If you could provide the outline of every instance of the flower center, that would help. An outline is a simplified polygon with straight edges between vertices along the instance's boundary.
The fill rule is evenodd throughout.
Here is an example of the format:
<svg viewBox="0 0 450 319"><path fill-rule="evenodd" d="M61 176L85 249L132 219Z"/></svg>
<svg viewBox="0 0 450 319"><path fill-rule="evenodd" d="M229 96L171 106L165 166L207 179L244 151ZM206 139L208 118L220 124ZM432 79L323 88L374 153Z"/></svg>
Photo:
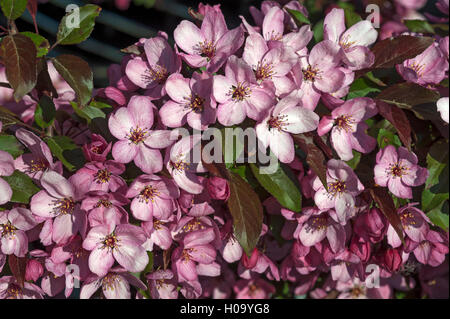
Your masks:
<svg viewBox="0 0 450 319"><path fill-rule="evenodd" d="M135 144L138 144L144 140L147 136L148 132L146 129L142 129L142 128L137 127L133 129L130 129L130 133L126 136L129 140Z"/></svg>
<svg viewBox="0 0 450 319"><path fill-rule="evenodd" d="M121 280L121 278L117 275L113 273L109 273L103 278L102 283L102 289L105 290L109 290L113 291L116 281L118 284Z"/></svg>
<svg viewBox="0 0 450 319"><path fill-rule="evenodd" d="M99 146L93 146L92 148L91 146L91 150L93 153L100 154L101 154L102 151Z"/></svg>
<svg viewBox="0 0 450 319"><path fill-rule="evenodd" d="M0 225L1 229L1 236L4 237L14 237L15 233L16 229L17 230L9 221L5 224L2 224Z"/></svg>
<svg viewBox="0 0 450 319"><path fill-rule="evenodd" d="M155 188L154 188L150 185L148 185L144 187L144 188L140 193L139 195L140 199L141 202L145 201L147 204L149 201L154 202L154 198L158 196L159 195L159 191Z"/></svg>
<svg viewBox="0 0 450 319"><path fill-rule="evenodd" d="M408 168L405 166L401 165L401 162L397 162L399 163L391 164L390 164L387 170L386 169L387 174L393 176L394 178L398 177L401 178L402 176L407 174Z"/></svg>
<svg viewBox="0 0 450 319"><path fill-rule="evenodd" d="M280 115L278 116L269 118L268 125L270 129L277 129L278 131L282 131L284 126L287 124L287 115Z"/></svg>
<svg viewBox="0 0 450 319"><path fill-rule="evenodd" d="M22 290L18 285L14 284L10 284L7 290L7 298L5 299L18 299L21 294L22 296Z"/></svg>
<svg viewBox="0 0 450 319"><path fill-rule="evenodd" d="M409 65L409 69L410 68L416 73L418 77L421 77L423 74L424 68L425 70L425 65L423 64L419 64L415 62L413 62L413 63Z"/></svg>
<svg viewBox="0 0 450 319"><path fill-rule="evenodd" d="M215 55L216 48L214 44L210 41L204 41L199 43L199 50L201 55L209 60L213 58Z"/></svg>
<svg viewBox="0 0 450 319"><path fill-rule="evenodd" d="M313 67L309 65L307 69L306 70L302 70L303 74L303 77L305 81L315 82L316 77L318 77L319 70L314 68Z"/></svg>
<svg viewBox="0 0 450 319"><path fill-rule="evenodd" d="M96 174L94 175L94 179L97 183L101 184L109 182L111 174L107 169L101 169L103 170L98 170Z"/></svg>
<svg viewBox="0 0 450 319"><path fill-rule="evenodd" d="M107 208L111 206L113 204L108 200L104 199L100 199L100 201L99 199L95 206L96 208L101 207L105 207Z"/></svg>
<svg viewBox="0 0 450 319"><path fill-rule="evenodd" d="M341 194L342 193L346 192L346 186L345 182L338 180L338 181L331 183L329 183L328 189L328 193L333 197L334 197Z"/></svg>
<svg viewBox="0 0 450 319"><path fill-rule="evenodd" d="M144 80L147 82L152 83L150 82L155 82L159 84L164 84L168 77L168 72L166 68L159 65L155 65L152 67L148 68L144 74L143 75Z"/></svg>
<svg viewBox="0 0 450 319"><path fill-rule="evenodd" d="M354 121L351 116L343 115L342 115L335 119L335 125L340 129L342 129L348 132L352 130L352 126L354 123Z"/></svg>
<svg viewBox="0 0 450 319"><path fill-rule="evenodd" d="M191 259L190 252L192 252L196 250L193 248L187 248L189 249L184 249L182 253L182 259L184 259L184 262L188 262Z"/></svg>
<svg viewBox="0 0 450 319"><path fill-rule="evenodd" d="M58 215L70 214L74 211L75 204L74 200L71 197L55 200L52 202L54 207L53 212Z"/></svg>
<svg viewBox="0 0 450 319"><path fill-rule="evenodd" d="M314 217L312 220L311 224L310 222L310 227L315 230L322 230L327 228L327 219L324 217Z"/></svg>
<svg viewBox="0 0 450 319"><path fill-rule="evenodd" d="M180 172L184 171L189 169L189 167L187 163L181 160L175 162L171 161L170 160L170 165L171 165L173 169L175 169Z"/></svg>
<svg viewBox="0 0 450 319"><path fill-rule="evenodd" d="M108 248L113 249L117 247L119 241L114 233L105 237L103 241L103 248Z"/></svg>
<svg viewBox="0 0 450 319"><path fill-rule="evenodd" d="M258 81L262 81L267 79L271 79L274 73L272 64L270 63L263 64L262 62L258 62L258 64L257 68L255 72L255 76Z"/></svg>
<svg viewBox="0 0 450 319"><path fill-rule="evenodd" d="M46 160L40 158L40 159L35 160L31 160L31 162L28 169L28 172L33 173L46 170L48 166L48 164Z"/></svg>
<svg viewBox="0 0 450 319"><path fill-rule="evenodd" d="M359 298L357 297L363 296L365 295L365 291L364 287L360 286L354 286L351 292L351 296L354 298Z"/></svg>
<svg viewBox="0 0 450 319"><path fill-rule="evenodd" d="M345 36L339 41L339 45L343 48L342 49L346 50L353 46L356 42L354 41L349 41L349 36Z"/></svg>
<svg viewBox="0 0 450 319"><path fill-rule="evenodd" d="M400 219L402 223L405 227L413 226L417 224L416 223L415 217L413 213L407 211L400 214Z"/></svg>
<svg viewBox="0 0 450 319"><path fill-rule="evenodd" d="M205 99L196 94L192 95L194 96L189 97L189 101L188 108L192 109L192 111L196 113L200 113L203 111L204 107Z"/></svg>
<svg viewBox="0 0 450 319"><path fill-rule="evenodd" d="M185 233L193 231L201 230L205 228L205 227L200 221L196 219L193 219L191 220L183 226L182 231L183 232Z"/></svg>
<svg viewBox="0 0 450 319"><path fill-rule="evenodd" d="M242 101L249 97L251 93L251 91L250 87L243 82L242 82L235 86L233 85L228 95L231 95L232 99L233 100L237 102L238 101Z"/></svg>

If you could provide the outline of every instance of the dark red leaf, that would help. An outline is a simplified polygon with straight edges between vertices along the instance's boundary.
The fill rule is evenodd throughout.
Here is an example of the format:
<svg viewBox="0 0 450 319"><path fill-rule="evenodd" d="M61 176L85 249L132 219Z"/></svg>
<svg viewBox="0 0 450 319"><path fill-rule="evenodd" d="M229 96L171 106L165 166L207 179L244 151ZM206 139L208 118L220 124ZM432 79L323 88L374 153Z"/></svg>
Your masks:
<svg viewBox="0 0 450 319"><path fill-rule="evenodd" d="M403 229L401 221L392 198L389 194L385 188L379 187L370 187L370 193L373 199L379 208L386 217L391 225L392 225L394 229L403 243L404 243Z"/></svg>
<svg viewBox="0 0 450 319"><path fill-rule="evenodd" d="M437 101L440 97L439 93L435 91L428 89L416 84L412 83L401 83L390 86L378 94L377 99L390 104L393 104L401 108L408 109L412 109L412 107L418 105L432 102L433 103Z"/></svg>
<svg viewBox="0 0 450 319"><path fill-rule="evenodd" d="M38 4L37 0L28 0L27 7L28 11L29 11L32 18L36 33L38 33L38 29L36 19L37 10Z"/></svg>
<svg viewBox="0 0 450 319"><path fill-rule="evenodd" d="M4 37L0 45L0 56L6 68L6 76L11 86L14 90L14 97L18 102L28 93L33 89L36 84L37 78L37 68L36 55L37 53L35 45L31 39L21 34L15 34Z"/></svg>
<svg viewBox="0 0 450 319"><path fill-rule="evenodd" d="M300 134L292 135L294 141L307 155L306 161L309 166L319 178L326 189L327 187L326 170L327 170L325 162L325 157L323 153L314 143L314 139L312 135Z"/></svg>
<svg viewBox="0 0 450 319"><path fill-rule="evenodd" d="M406 115L403 110L396 106L388 104L384 102L377 100L376 103L380 114L392 124L396 129L398 133L400 139L405 146L411 151L411 126L409 121Z"/></svg>
<svg viewBox="0 0 450 319"><path fill-rule="evenodd" d="M17 282L22 289L24 286L26 269L27 259L26 257L22 258L17 257L14 255L9 255L8 259L9 265L9 267L11 271L13 276L16 278Z"/></svg>
<svg viewBox="0 0 450 319"><path fill-rule="evenodd" d="M263 208L258 196L249 184L238 175L234 173L230 172L230 177L229 181L230 187L230 197L227 203L230 212L233 218L234 231L234 235L247 254L250 255L256 246L262 230L263 216Z"/></svg>

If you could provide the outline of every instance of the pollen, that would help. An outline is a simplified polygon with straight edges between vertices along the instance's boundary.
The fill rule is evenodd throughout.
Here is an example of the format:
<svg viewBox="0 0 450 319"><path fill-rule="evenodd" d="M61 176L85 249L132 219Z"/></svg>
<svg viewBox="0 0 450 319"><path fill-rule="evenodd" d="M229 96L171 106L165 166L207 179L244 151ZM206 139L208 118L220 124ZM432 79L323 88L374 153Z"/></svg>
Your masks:
<svg viewBox="0 0 450 319"><path fill-rule="evenodd" d="M280 116L272 117L268 120L268 125L270 129L275 129L279 131L282 131L285 125L287 125L287 115L278 115Z"/></svg>
<svg viewBox="0 0 450 319"><path fill-rule="evenodd" d="M214 57L216 52L216 48L212 41L203 41L198 44L198 50L200 54L201 55L205 57L209 60L213 58Z"/></svg>
<svg viewBox="0 0 450 319"><path fill-rule="evenodd" d="M237 86L233 86L228 94L229 95L231 95L233 101L238 102L242 101L248 98L251 94L251 90L249 86L244 82L240 82Z"/></svg>
<svg viewBox="0 0 450 319"><path fill-rule="evenodd" d="M103 170L98 170L96 174L94 175L94 179L97 183L102 184L109 182L111 176L111 172L110 172L106 169L101 169Z"/></svg>
<svg viewBox="0 0 450 319"><path fill-rule="evenodd" d="M193 219L183 226L182 231L183 232L185 233L193 231L202 230L206 227L201 223L201 222L196 219Z"/></svg>
<svg viewBox="0 0 450 319"><path fill-rule="evenodd" d="M133 129L130 129L130 133L126 136L131 142L137 145L138 144L144 141L148 134L148 131L139 127L137 127Z"/></svg>
<svg viewBox="0 0 450 319"><path fill-rule="evenodd" d="M103 278L102 283L102 288L105 292L105 290L109 290L114 291L115 287L114 289L116 283L120 283L121 279L117 274L109 273Z"/></svg>
<svg viewBox="0 0 450 319"><path fill-rule="evenodd" d="M342 49L346 50L352 47L356 42L354 41L349 41L349 36L345 36L347 37L343 37L339 42L339 44L342 48Z"/></svg>
<svg viewBox="0 0 450 319"><path fill-rule="evenodd" d="M255 74L256 79L259 81L263 81L267 79L271 79L274 73L272 63L263 63L259 62L256 69Z"/></svg>
<svg viewBox="0 0 450 319"><path fill-rule="evenodd" d="M328 188L328 193L333 197L335 197L345 192L347 187L345 182L338 180L332 183L329 183Z"/></svg>
<svg viewBox="0 0 450 319"><path fill-rule="evenodd" d="M66 198L55 200L52 203L53 207L53 211L56 215L60 216L58 215L72 214L73 211L75 206L75 203L73 199L69 197L70 198Z"/></svg>
<svg viewBox="0 0 450 319"><path fill-rule="evenodd" d="M115 234L114 233L107 236L103 239L103 248L107 248L112 249L116 248L118 245L119 240L117 238Z"/></svg>
<svg viewBox="0 0 450 319"><path fill-rule="evenodd" d="M17 230L9 221L5 224L0 225L1 235L3 237L14 237L15 235L15 231Z"/></svg>
<svg viewBox="0 0 450 319"><path fill-rule="evenodd" d="M188 103L186 106L194 112L196 113L200 113L203 111L204 107L205 99L200 96L196 94L192 95L188 98Z"/></svg>
<svg viewBox="0 0 450 319"><path fill-rule="evenodd" d="M42 159L39 159L35 160L31 160L28 170L29 173L33 173L46 170L48 166L48 164L46 160Z"/></svg>
<svg viewBox="0 0 450 319"><path fill-rule="evenodd" d="M392 176L394 178L398 177L400 178L408 173L408 167L401 164L401 162L397 162L399 163L391 164L390 164L386 171L387 174Z"/></svg>
<svg viewBox="0 0 450 319"><path fill-rule="evenodd" d="M419 77L421 77L422 76L424 72L425 66L424 64L419 64L415 62L413 62L413 63L409 65L409 68L413 70L417 75Z"/></svg>
<svg viewBox="0 0 450 319"><path fill-rule="evenodd" d="M306 70L302 70L303 74L303 79L306 81L314 82L317 77L318 79L319 71L319 70L309 65L307 69Z"/></svg>
<svg viewBox="0 0 450 319"><path fill-rule="evenodd" d="M103 199L101 199L96 203L95 208L103 207L107 208L112 206L112 204L109 200Z"/></svg>
<svg viewBox="0 0 450 319"><path fill-rule="evenodd" d="M166 68L159 65L155 65L152 67L148 68L142 76L144 81L150 83L155 82L159 84L164 84L168 77L168 72Z"/></svg>
<svg viewBox="0 0 450 319"><path fill-rule="evenodd" d="M352 126L355 122L351 116L343 115L342 115L335 119L335 125L341 130L345 130L345 132L349 132L352 131L353 126Z"/></svg>
<svg viewBox="0 0 450 319"><path fill-rule="evenodd" d="M139 201L149 203L149 201L154 202L155 197L158 197L159 195L159 191L155 188L150 185L148 185L144 187L144 189L140 192L139 197Z"/></svg>

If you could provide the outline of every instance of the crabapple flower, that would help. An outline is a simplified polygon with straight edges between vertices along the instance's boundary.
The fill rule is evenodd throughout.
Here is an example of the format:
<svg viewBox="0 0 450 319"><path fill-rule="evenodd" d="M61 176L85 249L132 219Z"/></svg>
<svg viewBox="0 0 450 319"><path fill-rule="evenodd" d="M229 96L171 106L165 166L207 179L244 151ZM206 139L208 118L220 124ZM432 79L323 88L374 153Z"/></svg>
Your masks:
<svg viewBox="0 0 450 319"><path fill-rule="evenodd" d="M206 183L208 192L212 199L219 200L227 201L230 196L230 190L228 181L226 179L219 177L213 176L209 178L208 178Z"/></svg>
<svg viewBox="0 0 450 319"><path fill-rule="evenodd" d="M127 65L125 71L127 76L134 84L143 89L147 89L146 94L153 99L158 99L166 94L165 85L167 78L172 74L180 71L181 67L181 62L179 57L169 44L165 38L161 36L159 36L148 39L144 42L144 48L146 60L140 57L135 58L130 60Z"/></svg>
<svg viewBox="0 0 450 319"><path fill-rule="evenodd" d="M88 277L81 288L80 295L80 299L89 299L101 286L104 297L108 299L131 299L130 284L138 289L146 289L145 284L140 280L126 271L126 270L120 267L114 267L106 275L98 276L93 274Z"/></svg>
<svg viewBox="0 0 450 319"><path fill-rule="evenodd" d="M196 159L194 154L200 152L198 148L202 137L198 134L194 134L196 135L183 137L180 141L173 145L171 149L166 154L166 158L165 160L167 169L172 176L176 184L182 189L192 194L199 194L203 191L204 187L196 173L205 172L207 171L203 166L200 158Z"/></svg>
<svg viewBox="0 0 450 319"><path fill-rule="evenodd" d="M261 120L265 113L274 103L274 88L271 82L265 81L260 86L257 82L256 77L251 67L243 60L235 56L231 56L228 61L225 68L225 76L221 75L214 76L213 85L213 92L215 100L218 102L217 114L218 122L226 126L229 126L242 123L247 116L255 120Z"/></svg>
<svg viewBox="0 0 450 319"><path fill-rule="evenodd" d="M158 270L154 272L147 275L146 277L149 283L149 286L152 299L177 299L178 297L177 284L172 271L170 270Z"/></svg>
<svg viewBox="0 0 450 319"><path fill-rule="evenodd" d="M444 235L439 232L434 231L430 230L422 241L416 242L410 239L407 239L406 244L406 251L415 253L413 254L419 262L425 265L429 265L435 267L439 266L445 261L445 257L449 250L448 245L446 242Z"/></svg>
<svg viewBox="0 0 450 319"><path fill-rule="evenodd" d="M28 238L25 232L35 227L37 223L29 210L25 208L18 207L8 211L0 211L0 225L1 247L2 254L9 255L13 254L18 257L24 257L28 250Z"/></svg>
<svg viewBox="0 0 450 319"><path fill-rule="evenodd" d="M139 272L143 270L148 263L148 256L145 250L142 246L146 239L144 232L140 227L128 224L122 224L116 225L111 223L107 225L102 225L94 227L90 230L83 242L83 248L90 251L89 260L89 268L92 272L101 277L106 276L116 260L123 267L128 271L133 272Z"/></svg>
<svg viewBox="0 0 450 319"><path fill-rule="evenodd" d="M87 193L81 204L81 209L85 210L88 214L89 225L92 227L112 222L118 224L123 224L128 223L128 213L122 206L128 204L129 200L125 196L118 192L112 193L107 193L99 191L96 191Z"/></svg>
<svg viewBox="0 0 450 319"><path fill-rule="evenodd" d="M44 189L40 191L31 198L30 207L32 213L37 216L46 219L53 219L51 231L51 237L54 242L58 244L65 244L69 238L79 232L83 235L86 231L87 223L86 213L80 209L79 201L74 185L59 174L53 171L48 171L43 174L40 181Z"/></svg>
<svg viewBox="0 0 450 319"><path fill-rule="evenodd" d="M41 278L44 272L44 268L40 262L34 259L29 259L26 266L25 279L27 281L32 281L36 282L39 278Z"/></svg>
<svg viewBox="0 0 450 319"><path fill-rule="evenodd" d="M346 75L340 67L340 65L342 58L341 47L337 44L329 40L324 40L315 45L307 57L301 58L301 72L297 75L301 84L300 88L304 93L302 98L303 106L309 109L313 109L315 108L322 93L332 93L342 89L345 83Z"/></svg>
<svg viewBox="0 0 450 319"><path fill-rule="evenodd" d="M135 218L144 221L151 221L153 218L165 220L169 218L176 208L176 203L173 201L178 198L180 194L178 187L176 186L174 182L166 178L153 175L141 175L132 182L126 194L126 197L133 198L131 204L131 210Z"/></svg>
<svg viewBox="0 0 450 319"><path fill-rule="evenodd" d="M302 107L298 105L299 102L294 93L277 102L277 104L264 120L256 125L256 133L264 148L270 147L271 151L276 155L281 162L286 163L290 163L294 160L295 152L294 143L291 134L299 134L315 130L319 123L319 116L311 110Z"/></svg>
<svg viewBox="0 0 450 319"><path fill-rule="evenodd" d="M243 279L239 280L234 286L233 289L236 294L236 299L268 299L276 290L274 286L268 282L260 278L250 279L251 280Z"/></svg>
<svg viewBox="0 0 450 319"><path fill-rule="evenodd" d="M338 215L345 215L347 211L355 208L355 197L361 193L364 189L364 187L352 169L344 162L339 160L332 159L327 162L327 172L326 174L328 190L323 186L318 177L317 176L313 183L313 187L316 192L314 196L314 200L317 206L320 210L324 210L334 208Z"/></svg>
<svg viewBox="0 0 450 319"><path fill-rule="evenodd" d="M169 227L171 227L170 221L174 219L172 218L164 220L165 219L154 219L151 221L143 222L141 225L144 231L147 236L147 240L144 245L147 251L153 251L154 244L164 250L166 250L171 247L173 241Z"/></svg>
<svg viewBox="0 0 450 319"><path fill-rule="evenodd" d="M211 124L215 123L216 119L216 104L212 96L212 76L204 72L202 73L194 72L191 79L184 78L180 73L172 74L167 80L165 87L168 95L172 100L165 103L159 112L160 117L163 124L169 127L181 127L187 122L193 128L199 130L205 129Z"/></svg>
<svg viewBox="0 0 450 319"><path fill-rule="evenodd" d="M213 73L217 72L230 56L236 52L242 45L244 40L244 32L241 26L228 31L224 16L220 10L216 10L210 7L205 7L205 15L200 29L192 22L184 20L180 23L174 31L174 38L177 46L187 53L178 53L190 66L195 68L206 67L206 71Z"/></svg>
<svg viewBox="0 0 450 319"><path fill-rule="evenodd" d="M148 97L140 96L133 96L130 101L127 107L120 108L113 114L109 117L109 128L111 132L119 141L114 144L112 151L112 155L117 162L126 164L134 160L135 165L146 173L151 174L161 171L163 163L161 154L159 150L168 147L172 142L170 139L170 131L164 130L150 130L154 122L154 109L155 107Z"/></svg>
<svg viewBox="0 0 450 319"><path fill-rule="evenodd" d="M416 83L423 86L436 85L440 83L446 76L449 66L447 59L439 48L438 43L434 43L415 58L406 60L401 64L396 65L397 71L406 81Z"/></svg>
<svg viewBox="0 0 450 319"><path fill-rule="evenodd" d="M349 100L332 111L331 116L323 116L319 124L318 131L319 136L322 136L331 130L330 140L333 147L338 154L341 160L347 161L353 158L352 150L354 149L362 153L370 153L376 147L376 140L372 137L368 136L365 132L368 127L364 121L376 115L378 111L373 100L369 98L362 97Z"/></svg>
<svg viewBox="0 0 450 319"><path fill-rule="evenodd" d="M4 151L0 150L0 176L9 176L13 174L14 170L14 158L8 153ZM7 203L11 199L12 195L12 190L8 183L0 177L0 205Z"/></svg>
<svg viewBox="0 0 450 319"><path fill-rule="evenodd" d="M0 278L0 299L43 299L44 291L36 285L32 283L26 282L25 281L23 289L17 281L15 277L11 276L5 276Z"/></svg>
<svg viewBox="0 0 450 319"><path fill-rule="evenodd" d="M444 98L440 98L437 102L437 109L440 114L442 119L447 123L449 123L449 97L442 97Z"/></svg>
<svg viewBox="0 0 450 319"><path fill-rule="evenodd" d="M404 147L400 147L396 150L395 146L389 145L377 152L376 159L376 164L374 168L375 181L378 185L389 188L389 191L399 198L412 198L412 191L411 187L423 185L428 177L428 170L417 165L418 161L417 157L414 153L410 152Z"/></svg>
<svg viewBox="0 0 450 319"><path fill-rule="evenodd" d="M358 70L370 67L374 61L374 54L367 48L377 40L378 34L370 21L366 20L358 22L345 31L345 17L343 9L334 8L326 16L324 22L324 39L332 41L339 45L341 47L343 54L343 60L347 67L353 70Z"/></svg>
<svg viewBox="0 0 450 319"><path fill-rule="evenodd" d="M125 165L111 160L108 160L103 163L101 162L92 162L88 163L82 168L78 170L75 174L70 177L70 180L80 194L84 194L91 191L115 192L127 187L126 183L119 175L125 171Z"/></svg>
<svg viewBox="0 0 450 319"><path fill-rule="evenodd" d="M28 175L36 181L39 181L44 171L48 169L53 170L61 174L62 172L62 163L58 161L59 162L54 163L50 149L40 138L33 133L21 128L16 131L16 138L25 145L31 152L22 155L15 159L14 164L16 169Z"/></svg>
<svg viewBox="0 0 450 319"><path fill-rule="evenodd" d="M247 64L251 66L254 71L257 82L272 81L276 89L276 95L278 96L290 93L294 88L294 84L287 76L287 75L296 63L298 58L290 47L281 47L270 49L264 38L259 33L254 33L247 38L243 55L243 59Z"/></svg>

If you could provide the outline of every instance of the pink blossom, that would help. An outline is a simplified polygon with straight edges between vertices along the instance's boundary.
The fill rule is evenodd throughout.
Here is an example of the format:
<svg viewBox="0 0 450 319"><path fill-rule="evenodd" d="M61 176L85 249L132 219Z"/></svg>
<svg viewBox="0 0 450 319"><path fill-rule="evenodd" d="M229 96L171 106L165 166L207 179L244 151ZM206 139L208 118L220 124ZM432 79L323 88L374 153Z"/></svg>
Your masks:
<svg viewBox="0 0 450 319"><path fill-rule="evenodd" d="M295 152L293 139L290 134L298 134L308 132L316 129L319 122L319 116L311 110L302 107L298 105L298 100L295 94L291 94L278 102L278 103L263 121L257 124L256 129L256 133L258 138L262 143L265 148L270 147L271 151L276 155L281 162L285 163L289 163L294 160Z"/></svg>
<svg viewBox="0 0 450 319"><path fill-rule="evenodd" d="M175 279L173 274L171 270L158 270L154 272L147 275L146 277L149 283L150 292L153 299L178 299L178 293Z"/></svg>
<svg viewBox="0 0 450 319"><path fill-rule="evenodd" d="M207 189L209 194L213 199L227 201L230 195L230 190L228 181L226 179L219 177L213 176L207 179Z"/></svg>
<svg viewBox="0 0 450 319"><path fill-rule="evenodd" d="M376 115L378 111L375 104L372 99L361 97L346 101L346 102L332 111L331 116L324 116L320 121L318 131L319 135L321 136L327 133L331 130L331 144L342 160L347 161L353 158L352 149L364 153L370 153L376 147L376 141L373 137L369 136L365 133L368 127L364 121Z"/></svg>
<svg viewBox="0 0 450 319"><path fill-rule="evenodd" d="M99 191L87 193L81 204L81 209L82 209L88 212L88 217L89 225L93 227L104 224L112 223L121 224L128 223L128 213L122 206L128 204L129 200L125 196L120 193L107 193Z"/></svg>
<svg viewBox="0 0 450 319"><path fill-rule="evenodd" d="M412 59L405 60L402 64L398 64L396 68L399 74L407 81L416 83L423 86L434 85L439 84L446 76L449 66L447 59L439 48L437 43L435 42L419 55Z"/></svg>
<svg viewBox="0 0 450 319"><path fill-rule="evenodd" d="M251 280L241 279L234 285L233 289L236 294L236 299L269 299L271 295L275 293L275 287L268 282L260 278L250 279Z"/></svg>
<svg viewBox="0 0 450 319"><path fill-rule="evenodd" d="M376 41L378 34L368 19L358 22L345 31L345 21L344 10L336 8L326 15L324 22L324 39L332 41L338 44L342 49L344 57L343 60L348 67L353 70L357 70L370 67L374 61L374 54L367 48Z"/></svg>
<svg viewBox="0 0 450 319"><path fill-rule="evenodd" d="M101 286L103 295L108 299L131 299L130 284L138 289L146 289L145 284L140 280L126 271L126 270L120 267L114 267L109 272L104 275L100 275L98 276L93 274L88 277L81 288L80 299L89 299Z"/></svg>
<svg viewBox="0 0 450 319"><path fill-rule="evenodd" d="M48 171L43 174L40 181L44 190L40 191L31 198L30 207L33 214L44 219L53 219L51 233L51 237L54 242L59 244L63 244L67 242L69 238L79 232L83 234L86 231L87 223L86 213L81 210L78 202L79 198L75 191L74 185L59 174L53 171Z"/></svg>
<svg viewBox="0 0 450 319"><path fill-rule="evenodd" d="M0 176L9 176L12 175L15 169L14 166L14 160L12 156L8 153L4 151L0 150ZM0 205L8 203L12 196L12 190L9 184L4 180L0 177Z"/></svg>
<svg viewBox="0 0 450 319"><path fill-rule="evenodd" d="M28 250L28 238L25 232L36 226L37 224L31 212L27 209L18 207L8 211L0 211L0 223L1 245L1 251L6 255L14 254L18 257L24 257Z"/></svg>
<svg viewBox="0 0 450 319"><path fill-rule="evenodd" d="M0 299L43 299L44 292L36 285L31 283L25 282L23 288L21 288L15 277L11 276L5 276L0 278Z"/></svg>
<svg viewBox="0 0 450 319"><path fill-rule="evenodd" d="M179 73L173 74L168 78L165 86L167 93L172 100L166 102L159 112L160 117L163 124L170 127L182 127L186 122L195 129L202 130L207 128L211 124L215 123L216 119L216 103L212 95L212 76L204 72L202 73L194 72L191 79L186 79Z"/></svg>
<svg viewBox="0 0 450 319"><path fill-rule="evenodd" d="M244 34L243 30L240 26L232 30L228 30L226 24L223 14L218 10L206 7L205 10L205 15L200 29L190 21L184 20L180 23L174 31L174 36L176 44L186 53L180 53L180 55L190 66L195 68L206 67L206 70L211 73L217 72L230 56L238 50L242 46L244 39Z"/></svg>
<svg viewBox="0 0 450 319"><path fill-rule="evenodd" d="M170 139L170 132L165 130L150 130L154 122L154 109L155 107L148 97L140 96L133 96L127 107L120 108L113 114L109 117L109 128L111 132L119 141L114 144L112 151L112 155L117 162L126 164L132 161L144 172L150 174L161 171L163 163L161 154L158 149L167 148L172 142Z"/></svg>
<svg viewBox="0 0 450 319"><path fill-rule="evenodd" d="M410 152L404 147L400 147L396 150L395 146L389 145L377 152L376 160L376 164L374 168L375 181L378 185L389 188L389 191L399 198L412 198L412 191L411 187L423 185L428 177L428 170L417 165L418 161L417 157L414 153Z"/></svg>
<svg viewBox="0 0 450 319"><path fill-rule="evenodd" d="M314 196L314 200L319 209L323 210L333 208L335 208L337 215L345 215L347 211L355 208L355 197L361 193L364 189L364 187L354 172L345 162L333 159L330 159L327 164L327 184L328 190L323 186L318 177L314 180L313 187L316 192Z"/></svg>
<svg viewBox="0 0 450 319"><path fill-rule="evenodd" d="M448 243L446 243L445 237L439 232L434 231L430 230L422 241L417 242L407 238L405 251L409 252L413 252L417 260L422 264L437 267L445 261L446 254L449 252Z"/></svg>
<svg viewBox="0 0 450 319"><path fill-rule="evenodd" d="M130 60L126 67L126 74L130 81L139 87L147 90L146 94L153 99L157 99L160 98L166 94L164 86L168 76L181 70L181 61L164 37L159 36L148 39L144 42L144 48L146 59L139 57Z"/></svg>
<svg viewBox="0 0 450 319"><path fill-rule="evenodd" d="M265 81L260 85L257 83L255 75L251 67L242 60L235 56L231 56L229 59L225 68L225 76L221 75L214 76L213 89L214 98L218 103L217 115L219 123L228 126L242 123L247 116L255 120L261 120L265 113L274 103L274 88L272 83Z"/></svg>
<svg viewBox="0 0 450 319"><path fill-rule="evenodd" d="M43 274L44 273L44 269L41 263L38 261L34 259L29 259L27 262L25 276L25 280L28 281L32 281L36 282Z"/></svg>
<svg viewBox="0 0 450 319"><path fill-rule="evenodd" d="M136 226L128 224L120 224L118 225L110 224L108 225L102 225L94 227L90 230L83 242L83 248L91 252L89 258L89 269L94 273L101 277L107 274L116 261L127 270L131 272L139 272L144 269L148 262L148 256L142 245L145 241L145 235L143 229Z"/></svg>
<svg viewBox="0 0 450 319"><path fill-rule="evenodd" d="M131 205L131 210L135 218L145 221L151 221L154 217L158 219L167 220L176 208L174 200L179 197L180 193L178 188L172 180L154 175L141 175L133 181L126 194L126 197L133 198Z"/></svg>

